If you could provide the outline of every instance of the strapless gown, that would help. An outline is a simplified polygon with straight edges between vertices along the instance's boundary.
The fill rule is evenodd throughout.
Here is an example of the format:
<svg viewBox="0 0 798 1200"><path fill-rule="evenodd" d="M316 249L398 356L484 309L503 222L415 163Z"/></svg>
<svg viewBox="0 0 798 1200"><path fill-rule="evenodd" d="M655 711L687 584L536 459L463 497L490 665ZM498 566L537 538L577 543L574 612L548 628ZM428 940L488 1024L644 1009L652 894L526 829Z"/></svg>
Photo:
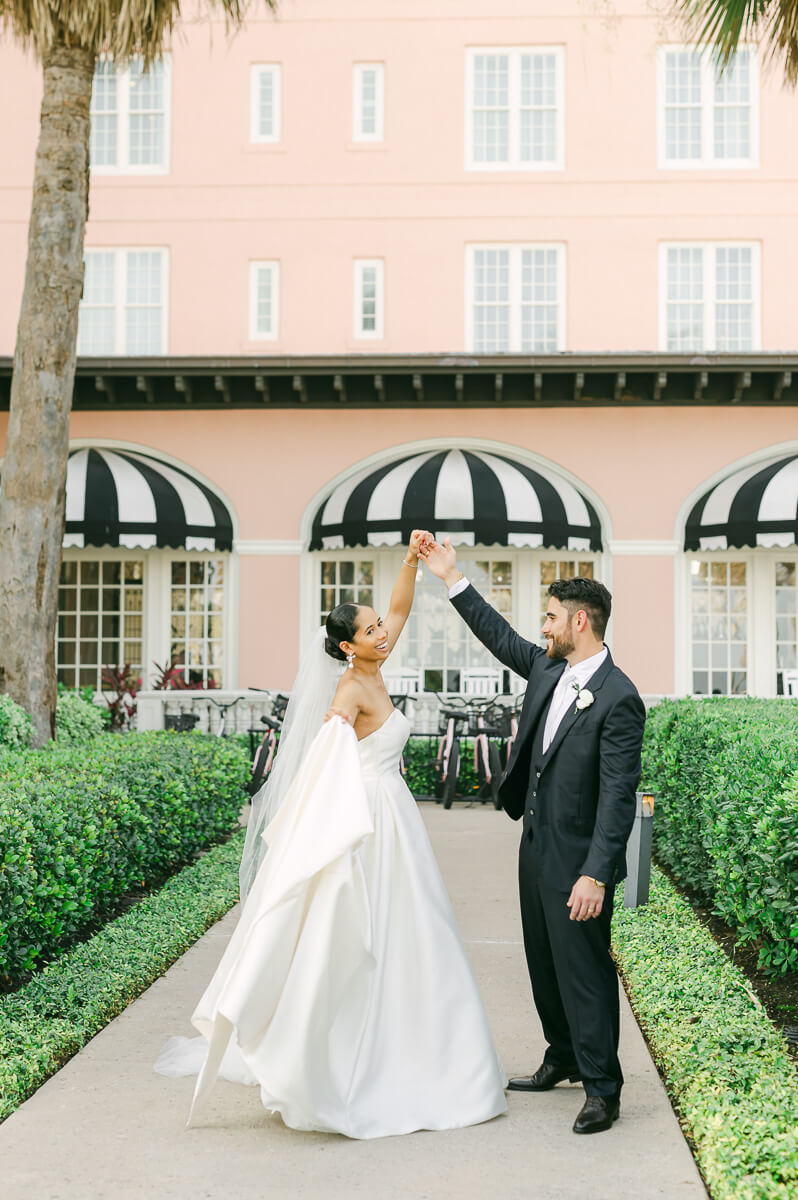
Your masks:
<svg viewBox="0 0 798 1200"><path fill-rule="evenodd" d="M295 1129L337 1132L357 1139L478 1124L506 1111L505 1074L498 1059L479 992L421 816L399 770L399 760L410 730L406 718L396 709L383 725L360 742L344 721L332 720L321 729L280 811L263 834L270 847L219 966L191 1019L203 1038L170 1040L154 1068L165 1075L199 1074L192 1111L196 1111L217 1075L259 1086L264 1107Z"/></svg>

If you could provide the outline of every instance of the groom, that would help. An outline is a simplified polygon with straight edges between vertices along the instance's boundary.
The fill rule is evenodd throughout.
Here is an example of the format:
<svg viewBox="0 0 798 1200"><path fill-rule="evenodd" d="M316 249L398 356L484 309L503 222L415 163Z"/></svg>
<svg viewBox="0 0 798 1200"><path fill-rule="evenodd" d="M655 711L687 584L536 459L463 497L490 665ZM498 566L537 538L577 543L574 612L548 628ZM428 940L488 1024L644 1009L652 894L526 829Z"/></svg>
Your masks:
<svg viewBox="0 0 798 1200"><path fill-rule="evenodd" d="M515 820L524 817L519 859L519 885L524 942L534 999L548 1045L541 1066L529 1077L510 1079L511 1090L544 1092L563 1080L582 1081L587 1098L572 1128L577 1134L608 1130L619 1115L623 1076L618 1058L619 1016L618 980L610 954L610 930L615 884L626 876L625 847L634 821L645 710L635 686L615 665L602 639L611 611L611 595L603 585L586 577L552 582L542 631L549 645L546 651L523 638L485 601L457 568L455 553L448 538L443 545L431 541L420 551L431 571L448 586L450 600L477 637L501 662L528 681L518 733L499 793L505 811Z"/></svg>

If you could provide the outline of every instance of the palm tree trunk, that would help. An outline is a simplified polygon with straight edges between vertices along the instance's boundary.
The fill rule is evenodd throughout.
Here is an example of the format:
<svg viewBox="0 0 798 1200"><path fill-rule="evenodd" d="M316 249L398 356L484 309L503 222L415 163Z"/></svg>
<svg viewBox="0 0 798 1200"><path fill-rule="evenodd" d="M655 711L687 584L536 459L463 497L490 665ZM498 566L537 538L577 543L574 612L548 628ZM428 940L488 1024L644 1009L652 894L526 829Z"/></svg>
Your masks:
<svg viewBox="0 0 798 1200"><path fill-rule="evenodd" d="M64 519L69 423L75 369L78 311L83 279L83 240L88 211L90 105L95 57L89 50L64 45L56 44L43 60L43 94L40 135L37 148L25 280L14 360L7 445L0 495L0 687L32 715L36 746L54 736L56 695L55 632Z"/></svg>

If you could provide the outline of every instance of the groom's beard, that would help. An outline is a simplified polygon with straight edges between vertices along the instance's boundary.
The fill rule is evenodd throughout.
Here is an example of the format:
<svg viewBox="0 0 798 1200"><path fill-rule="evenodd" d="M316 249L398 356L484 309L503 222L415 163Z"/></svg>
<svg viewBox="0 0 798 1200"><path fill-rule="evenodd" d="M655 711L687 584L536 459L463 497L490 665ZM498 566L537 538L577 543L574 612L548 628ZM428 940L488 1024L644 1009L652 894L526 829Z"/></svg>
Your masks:
<svg viewBox="0 0 798 1200"><path fill-rule="evenodd" d="M552 637L547 648L547 656L551 659L557 661L566 659L568 655L575 650L575 644L571 632L571 620L569 620L565 633L560 637Z"/></svg>

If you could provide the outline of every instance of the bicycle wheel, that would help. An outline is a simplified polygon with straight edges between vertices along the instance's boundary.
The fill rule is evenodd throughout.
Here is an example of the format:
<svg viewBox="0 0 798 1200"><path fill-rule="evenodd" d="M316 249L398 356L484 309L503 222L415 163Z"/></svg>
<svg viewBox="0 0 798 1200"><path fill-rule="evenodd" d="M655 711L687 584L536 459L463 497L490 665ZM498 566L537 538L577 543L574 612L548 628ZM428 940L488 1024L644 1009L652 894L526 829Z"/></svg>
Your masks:
<svg viewBox="0 0 798 1200"><path fill-rule="evenodd" d="M450 809L455 798L459 773L460 753L459 741L455 738L452 743L448 766L448 771L442 786L442 801L444 809Z"/></svg>
<svg viewBox="0 0 798 1200"><path fill-rule="evenodd" d="M491 775L491 780L489 786L491 798L495 808L499 810L502 806L499 796L499 788L502 773L500 757L498 749L494 743L490 741L489 746L488 756Z"/></svg>
<svg viewBox="0 0 798 1200"><path fill-rule="evenodd" d="M250 779L246 785L246 790L250 797L254 796L263 784L267 774L267 767L270 747L266 740L260 746L256 754Z"/></svg>

